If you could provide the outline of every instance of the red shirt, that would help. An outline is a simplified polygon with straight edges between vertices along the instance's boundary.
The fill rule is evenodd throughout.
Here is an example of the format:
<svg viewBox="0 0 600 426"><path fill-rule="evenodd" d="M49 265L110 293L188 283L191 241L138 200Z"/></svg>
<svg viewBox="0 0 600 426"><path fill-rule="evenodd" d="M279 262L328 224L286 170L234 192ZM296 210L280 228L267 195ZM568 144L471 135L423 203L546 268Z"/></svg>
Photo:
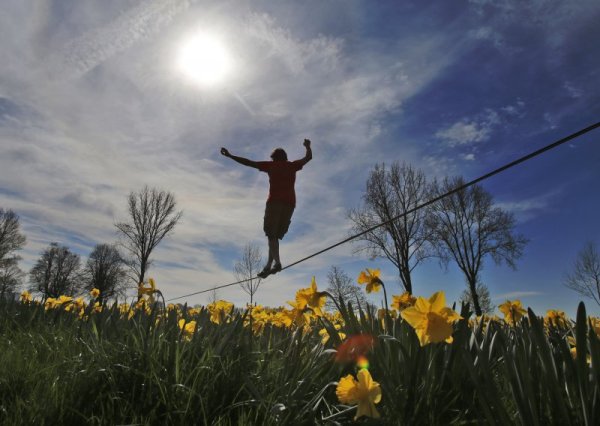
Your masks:
<svg viewBox="0 0 600 426"><path fill-rule="evenodd" d="M297 160L292 162L288 161L268 161L258 162L258 170L268 173L270 186L267 202L274 201L280 201L295 206L295 192L294 188L296 172L303 168L303 160Z"/></svg>

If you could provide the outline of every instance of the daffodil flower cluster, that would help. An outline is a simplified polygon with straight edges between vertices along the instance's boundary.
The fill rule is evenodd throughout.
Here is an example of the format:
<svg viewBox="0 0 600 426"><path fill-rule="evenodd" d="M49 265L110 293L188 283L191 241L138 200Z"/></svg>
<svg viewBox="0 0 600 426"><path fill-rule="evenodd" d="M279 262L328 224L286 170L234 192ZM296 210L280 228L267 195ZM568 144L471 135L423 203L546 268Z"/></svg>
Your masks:
<svg viewBox="0 0 600 426"><path fill-rule="evenodd" d="M299 289L287 307L272 308L248 305L244 311L236 310L233 303L221 299L202 307L189 307L178 304L170 304L165 307L156 301L155 296L159 291L154 280L150 278L147 284L141 283L137 289L138 300L133 304L122 303L111 309L117 309L121 319L131 320L138 316L155 316L154 326L158 327L168 316L175 315L181 341L189 342L202 333L202 328L208 323L201 318L205 314L215 327L227 325L243 315L244 326L252 330L255 335L260 335L269 327L300 329L307 333L314 333L312 337L320 339L320 343L336 349L335 361L342 363L355 363L358 371L340 378L336 388L337 399L343 404L357 405L355 420L364 416L378 418L380 414L375 406L382 400L382 392L378 383L372 378L367 357L376 351L376 337L365 333L349 335L341 312L330 313L325 310L326 299L329 293L318 289L315 277L313 276L309 287ZM463 318L446 304L444 291L436 292L428 298L414 296L407 292L393 296L391 305L387 307L387 298L380 270L367 268L359 274L357 281L369 294L384 289L385 309L361 311L361 315L377 316L366 320L380 323L381 329L388 333L390 324L395 327L403 322L412 327L421 346L432 344L452 344L455 323ZM89 301L65 295L46 299L43 306L46 311L59 310L76 314L81 319L86 319L91 315L102 312L103 308L99 301L101 294L97 288L89 292ZM519 300L508 300L497 308L505 315L503 319L488 314L468 320L469 326L474 329L484 327L493 322L502 327L517 327L526 312ZM546 331L559 329L568 343L572 356L576 357L576 343L572 330L573 324L562 311L549 310L543 320ZM22 305L40 305L26 290L20 298ZM589 317L589 325L600 337L600 319ZM329 334L335 330L336 337Z"/></svg>

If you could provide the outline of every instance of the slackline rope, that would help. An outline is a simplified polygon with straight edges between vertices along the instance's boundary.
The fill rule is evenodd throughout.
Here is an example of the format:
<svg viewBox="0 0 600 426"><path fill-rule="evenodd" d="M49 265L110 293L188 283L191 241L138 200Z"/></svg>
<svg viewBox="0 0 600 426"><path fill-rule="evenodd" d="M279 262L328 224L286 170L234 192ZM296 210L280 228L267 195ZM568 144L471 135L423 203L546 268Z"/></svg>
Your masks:
<svg viewBox="0 0 600 426"><path fill-rule="evenodd" d="M420 209L428 206L450 195L454 194L517 165L533 158L543 153L600 127L600 121L539 149L519 158L473 180L466 183L439 196L433 198L387 221L378 224L366 230L356 234L296 261L282 268L282 271L292 267L364 235L399 219ZM241 284L256 279L256 276L242 280L218 286L169 299L168 302L203 293L227 287Z"/></svg>

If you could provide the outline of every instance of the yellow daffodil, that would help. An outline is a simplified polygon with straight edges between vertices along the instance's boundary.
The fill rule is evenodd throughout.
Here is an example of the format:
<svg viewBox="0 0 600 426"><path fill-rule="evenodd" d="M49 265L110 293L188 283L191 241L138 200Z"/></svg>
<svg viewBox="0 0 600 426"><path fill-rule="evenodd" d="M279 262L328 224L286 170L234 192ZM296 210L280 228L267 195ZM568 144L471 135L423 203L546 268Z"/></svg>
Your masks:
<svg viewBox="0 0 600 426"><path fill-rule="evenodd" d="M255 308L250 315L247 316L245 320L245 326L251 326L254 334L257 335L261 334L264 328L268 323L270 318L267 312L263 310L259 310Z"/></svg>
<svg viewBox="0 0 600 426"><path fill-rule="evenodd" d="M593 329L596 334L596 335L600 337L600 318L594 317L589 317L589 320L591 328Z"/></svg>
<svg viewBox="0 0 600 426"><path fill-rule="evenodd" d="M382 321L385 319L386 313L389 314L392 319L396 319L398 317L398 313L395 311L394 310L390 311L386 311L386 309L378 309L377 313L378 319Z"/></svg>
<svg viewBox="0 0 600 426"><path fill-rule="evenodd" d="M470 328L482 328L484 327L491 322L501 322L501 321L496 315L492 316L485 314L481 315L471 319L470 319L468 323Z"/></svg>
<svg viewBox="0 0 600 426"><path fill-rule="evenodd" d="M145 287L143 282L139 284L138 289L138 297L141 297L145 295L149 296L149 299L152 304L154 301L154 296L153 296L157 291L155 282L153 278L149 278L148 283L148 287Z"/></svg>
<svg viewBox="0 0 600 426"><path fill-rule="evenodd" d="M130 313L131 307L129 304L125 303L122 303L118 305L119 313L120 311L121 316L124 316Z"/></svg>
<svg viewBox="0 0 600 426"><path fill-rule="evenodd" d="M544 324L548 327L552 326L561 328L567 326L568 322L565 312L558 310L548 310L544 319Z"/></svg>
<svg viewBox="0 0 600 426"><path fill-rule="evenodd" d="M96 288L93 288L90 292L91 297L95 299L96 297L97 299L100 295L100 290Z"/></svg>
<svg viewBox="0 0 600 426"><path fill-rule="evenodd" d="M32 302L33 299L31 293L28 291L23 291L20 296L20 301L27 304Z"/></svg>
<svg viewBox="0 0 600 426"><path fill-rule="evenodd" d="M45 302L44 304L45 310L54 309L57 305L56 298L50 297L48 297Z"/></svg>
<svg viewBox="0 0 600 426"><path fill-rule="evenodd" d="M380 417L375 405L381 401L382 394L379 384L373 380L367 369L360 369L357 374L358 381L352 375L348 375L342 378L338 383L336 390L336 394L340 402L346 404L358 404L357 412L354 418L356 420L362 416L376 418Z"/></svg>
<svg viewBox="0 0 600 426"><path fill-rule="evenodd" d="M319 331L319 335L321 336L322 340L321 339L322 344L326 344L327 342L330 338L330 336L326 328L324 328ZM338 335L341 341L342 341L346 338L346 334L342 332L338 331ZM342 329L340 324L334 324L334 329L338 330Z"/></svg>
<svg viewBox="0 0 600 426"><path fill-rule="evenodd" d="M58 303L63 304L71 303L73 299L73 297L64 295L61 295L58 299Z"/></svg>
<svg viewBox="0 0 600 426"><path fill-rule="evenodd" d="M220 324L222 320L228 316L232 312L234 307L233 303L228 302L223 300L219 300L215 302L208 305L207 308L211 314L210 319L213 323Z"/></svg>
<svg viewBox="0 0 600 426"><path fill-rule="evenodd" d="M505 318L504 318L507 323L512 326L515 326L521 318L525 315L527 311L523 308L520 300L511 301L507 300L506 302L498 306L498 309L504 314Z"/></svg>
<svg viewBox="0 0 600 426"><path fill-rule="evenodd" d="M570 348L570 352L573 359L577 358L576 340L575 338L571 336L567 336L567 340L569 344ZM586 357L586 362L591 365L591 355L588 353Z"/></svg>
<svg viewBox="0 0 600 426"><path fill-rule="evenodd" d="M281 328L288 327L290 326L292 321L286 313L286 309L282 308L280 308L275 314L270 317L270 322L273 326Z"/></svg>
<svg viewBox="0 0 600 426"><path fill-rule="evenodd" d="M76 307L78 309L84 309L86 306L86 304L83 298L84 297L79 297L73 301L73 303Z"/></svg>
<svg viewBox="0 0 600 426"><path fill-rule="evenodd" d="M187 313L188 311L188 316L197 316L200 312L201 310L198 308L188 308ZM179 310L179 305L178 308Z"/></svg>
<svg viewBox="0 0 600 426"><path fill-rule="evenodd" d="M380 288L383 283L379 277L380 275L380 269L372 269L366 268L365 271L361 271L357 280L359 284L366 284L366 292L369 293L374 292L378 292Z"/></svg>
<svg viewBox="0 0 600 426"><path fill-rule="evenodd" d="M307 309L306 305L304 304L292 301L286 302L292 306L291 310L286 309L282 310L282 318L284 323L286 327L290 327L293 325L300 327L305 327L309 326L311 321L312 315L311 311Z"/></svg>
<svg viewBox="0 0 600 426"><path fill-rule="evenodd" d="M196 321L191 321L187 323L186 323L185 319L180 319L178 323L180 329L185 340L191 340L195 332L196 328Z"/></svg>
<svg viewBox="0 0 600 426"><path fill-rule="evenodd" d="M131 310L128 317L130 319L134 316L136 311L144 312L147 315L151 315L152 311L146 299L141 298L134 306L134 309L131 309Z"/></svg>
<svg viewBox="0 0 600 426"><path fill-rule="evenodd" d="M445 295L442 290L433 294L428 300L422 297L418 297L414 306L405 309L400 313L403 319L409 323L414 328L419 340L421 346L431 343L435 343L444 341L451 344L453 340L452 334L453 330L452 324L461 318L459 314L453 310L445 306Z"/></svg>
<svg viewBox="0 0 600 426"><path fill-rule="evenodd" d="M326 300L326 296L324 292L318 292L316 281L314 276L313 278L312 276L311 287L298 290L296 294L296 302L297 306L309 306L317 316L322 316L323 314L322 308L325 306Z"/></svg>
<svg viewBox="0 0 600 426"><path fill-rule="evenodd" d="M414 305L416 301L416 298L412 296L409 292L405 292L400 295L393 295L392 297L393 301L392 302L391 307L399 312L405 309Z"/></svg>
<svg viewBox="0 0 600 426"><path fill-rule="evenodd" d="M50 297L46 300L45 304L45 308L46 310L59 308L63 306L65 307L68 312L70 310L69 305L71 302L73 298L69 296L62 295L58 298L54 298Z"/></svg>

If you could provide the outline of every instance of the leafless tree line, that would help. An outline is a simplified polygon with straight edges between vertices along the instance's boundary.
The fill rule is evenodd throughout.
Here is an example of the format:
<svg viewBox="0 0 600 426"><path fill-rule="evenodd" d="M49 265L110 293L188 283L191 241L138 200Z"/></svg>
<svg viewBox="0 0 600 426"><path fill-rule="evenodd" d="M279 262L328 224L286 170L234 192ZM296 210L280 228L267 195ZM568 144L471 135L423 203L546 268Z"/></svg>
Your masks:
<svg viewBox="0 0 600 426"><path fill-rule="evenodd" d="M173 193L147 187L137 192L131 192L128 198L128 208L129 220L115 224L121 240L111 244L97 244L83 265L79 255L63 245L53 242L43 251L29 273L29 289L44 298L82 294L94 288L100 290L99 302L103 303L108 300L122 298L128 288L143 282L152 263L151 254L158 244L172 231L183 213L175 211L176 202ZM18 268L17 263L21 258L14 253L22 249L26 240L20 229L18 216L10 210L6 211L0 208L0 297L10 294L13 298L17 288L22 284L25 273Z"/></svg>
<svg viewBox="0 0 600 426"><path fill-rule="evenodd" d="M375 165L368 178L362 205L349 211L348 216L353 224L352 232L365 232L359 241L355 251L368 253L371 258L387 258L398 270L398 277L407 292L413 292L412 271L428 258L437 258L444 267L453 261L464 274L467 287L460 300L472 303L477 314L493 309L487 287L483 284L481 274L485 259L490 258L497 264L505 263L512 268L516 268L516 261L522 254L527 238L514 232L515 222L514 216L494 205L491 195L477 184L456 192L425 208L416 209L420 204L465 185L461 176L428 182L422 172L409 165L395 162L388 170L385 164ZM53 242L45 249L29 273L30 289L46 298L81 292L95 288L101 290L101 301L120 297L129 285L143 283L152 263L151 254L164 237L170 234L182 216L175 208L174 194L145 186L141 191L130 193L128 199L128 220L115 224L121 239L118 243L96 245L83 266L80 256L66 247ZM0 297L13 296L26 275L17 265L21 257L16 253L24 247L26 240L20 229L19 218L13 211L0 208ZM600 304L600 255L590 241L579 254L569 273L564 278L564 285ZM261 281L255 277L261 262L260 252L256 246L248 245L234 269L238 279L253 278L244 287L252 303ZM332 267L328 276L329 290L348 300L363 302L364 298L341 268ZM386 225L371 229L382 222Z"/></svg>
<svg viewBox="0 0 600 426"><path fill-rule="evenodd" d="M478 184L456 191L466 183L462 177L445 178L441 181L435 180L428 182L424 173L408 164L395 162L388 168L385 164L376 164L368 176L361 207L349 211L348 216L353 224L352 233L366 233L358 239L356 251L368 253L371 258L387 258L398 270L399 279L407 293L413 293L412 271L427 259L436 257L445 268L453 261L464 274L468 289L463 298L472 304L477 316L484 311L480 298L489 294L480 279L485 259L489 257L497 264L505 263L512 268L516 268L516 260L521 256L528 239L514 231L515 221L513 214L502 210L493 204L492 196ZM415 208L452 191L453 193L426 207ZM483 307L490 307L490 301L486 299ZM386 223L381 227L371 229L381 223Z"/></svg>

